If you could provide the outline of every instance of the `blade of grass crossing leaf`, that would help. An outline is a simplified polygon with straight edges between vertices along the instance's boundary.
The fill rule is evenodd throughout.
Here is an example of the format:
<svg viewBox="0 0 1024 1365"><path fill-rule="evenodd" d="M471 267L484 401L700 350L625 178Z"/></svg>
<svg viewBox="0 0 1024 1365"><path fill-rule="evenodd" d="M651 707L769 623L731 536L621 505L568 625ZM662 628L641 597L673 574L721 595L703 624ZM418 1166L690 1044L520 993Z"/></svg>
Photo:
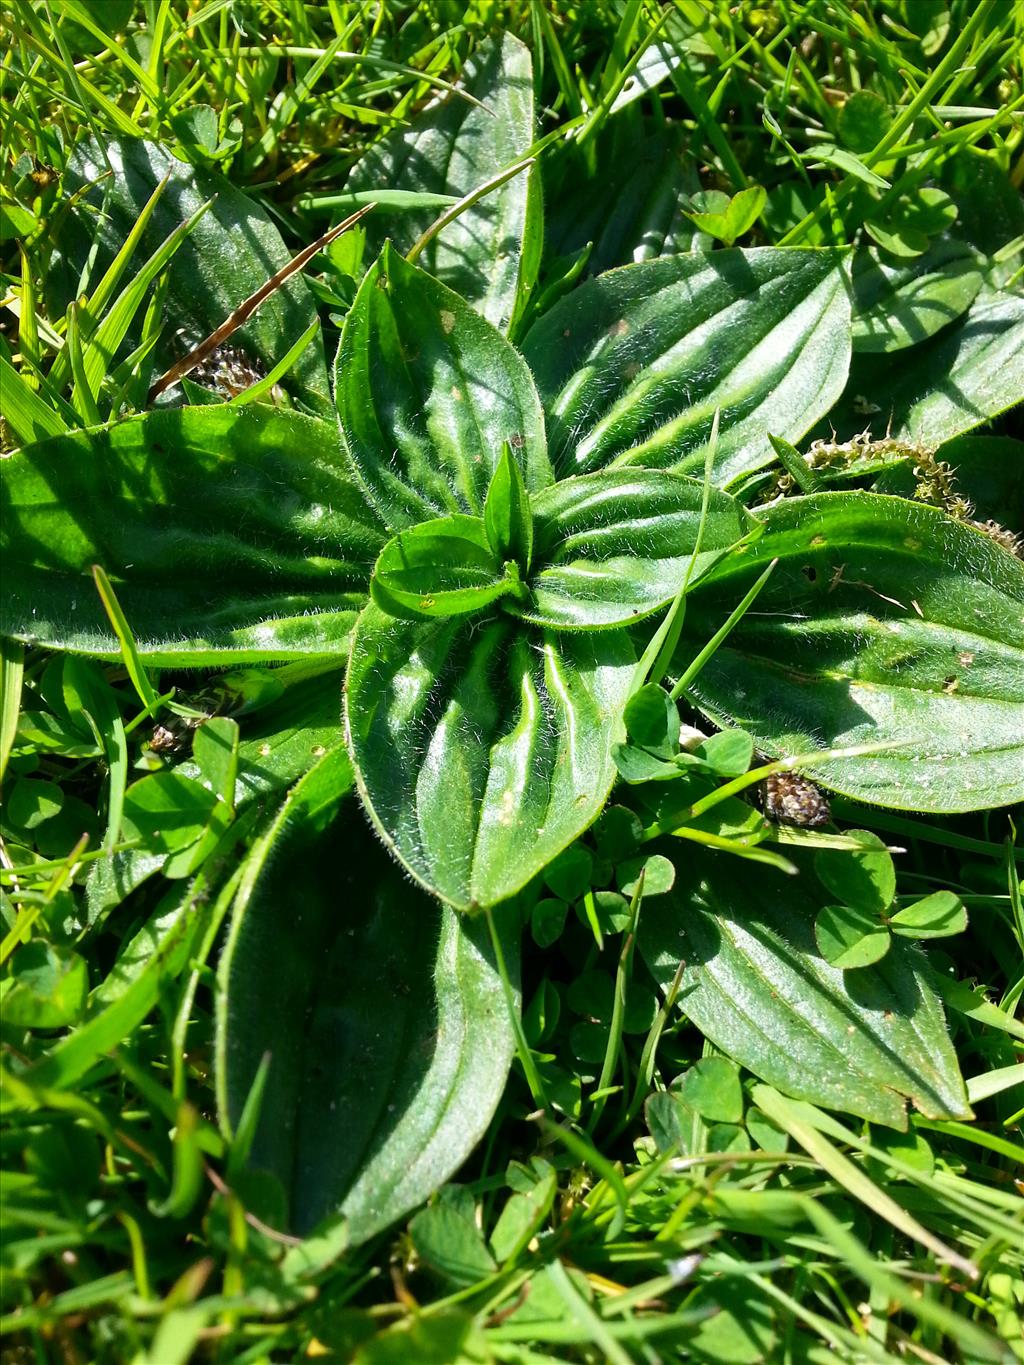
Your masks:
<svg viewBox="0 0 1024 1365"><path fill-rule="evenodd" d="M520 1010L515 999L515 993L508 975L506 962L500 936L491 907L487 907L485 912L496 964L501 979L510 1021L516 1041L516 1051L534 1102L540 1108L548 1108L548 1101L543 1083L534 1061L533 1054L523 1030Z"/></svg>
<svg viewBox="0 0 1024 1365"><path fill-rule="evenodd" d="M979 1277L978 1268L967 1258L962 1256L935 1236L837 1149L823 1134L804 1120L798 1106L770 1087L758 1083L752 1090L752 1097L758 1108L783 1129L797 1142L850 1194L874 1213L889 1222L902 1234L923 1244L942 1261L954 1266L973 1281Z"/></svg>
<svg viewBox="0 0 1024 1365"><path fill-rule="evenodd" d="M211 198L203 204L183 223L176 228L146 262L138 273L124 289L99 323L85 353L85 380L93 396L97 395L111 358L124 338L139 307L147 295L154 280L192 229L214 202Z"/></svg>
<svg viewBox="0 0 1024 1365"><path fill-rule="evenodd" d="M68 429L67 424L58 413L34 392L18 372L4 357L0 355L0 412L10 429L21 443L26 445L48 438L65 434Z"/></svg>
<svg viewBox="0 0 1024 1365"><path fill-rule="evenodd" d="M612 1014L602 1067L596 1088L602 1094L594 1103L593 1111L586 1130L592 1134L603 1112L616 1067L622 1055L622 1042L627 988L630 979L637 921L642 903L645 873L642 869L629 906L629 922L624 936L616 970Z"/></svg>
<svg viewBox="0 0 1024 1365"><path fill-rule="evenodd" d="M608 1159L586 1138L567 1125L555 1124L542 1117L541 1123L544 1130L551 1138L560 1142L577 1160L593 1169L603 1180L614 1201L615 1206L606 1234L611 1241L618 1236L625 1224L629 1206L629 1193L621 1171L617 1165ZM599 1186L590 1195L590 1207L595 1209L601 1201L602 1193Z"/></svg>
<svg viewBox="0 0 1024 1365"><path fill-rule="evenodd" d="M634 692L646 683L659 684L667 672L676 649L685 621L685 598L694 567L701 549L710 505L714 461L717 448L720 418L720 410L716 408L705 454L702 501L699 521L693 549L683 582L664 619L645 650L635 673Z"/></svg>
<svg viewBox="0 0 1024 1365"><path fill-rule="evenodd" d="M762 863L788 875L796 875L799 869L790 861L781 855L765 849L747 846L730 839L700 829L692 828L683 823L668 832L677 837L754 862Z"/></svg>
<svg viewBox="0 0 1024 1365"><path fill-rule="evenodd" d="M1018 1165L1024 1165L1024 1148L1009 1142L1004 1139L972 1125L949 1120L928 1120L916 1116L913 1127L940 1133L952 1138L979 1146L995 1153Z"/></svg>
<svg viewBox="0 0 1024 1365"><path fill-rule="evenodd" d="M429 243L446 227L487 195L514 177L535 164L535 158L527 157L502 170L472 190L460 199L435 220L421 235L407 253L406 259L409 263L413 263Z"/></svg>
<svg viewBox="0 0 1024 1365"><path fill-rule="evenodd" d="M232 1136L226 1175L229 1182L233 1181L244 1168L256 1136L272 1055L268 1052L263 1055Z"/></svg>
<svg viewBox="0 0 1024 1365"><path fill-rule="evenodd" d="M649 30L645 38L636 48L632 55L622 66L587 119L576 139L582 147L589 139L597 134L610 115L612 106L652 42L672 12L667 7L659 15ZM631 30L639 13L639 6L631 3L624 12L615 43L627 27ZM613 70L619 63L610 59L610 66ZM616 57L614 44L612 58Z"/></svg>
<svg viewBox="0 0 1024 1365"><path fill-rule="evenodd" d="M68 307L66 317L66 341L65 348L68 354L73 383L71 402L76 413L85 426L100 425L102 420L86 371L79 320L79 304L71 303Z"/></svg>
<svg viewBox="0 0 1024 1365"><path fill-rule="evenodd" d="M187 1063L187 1038L190 1025L193 1021L193 1006L200 981L209 971L207 964L219 939L221 928L241 882L242 872L240 867L237 875L229 879L218 895L198 946L193 946L190 958L191 971L180 999L172 1031L172 1092L177 1101L185 1098L188 1084ZM261 816L259 808L254 805L245 810L232 824L226 834L222 850L226 853L247 838Z"/></svg>
<svg viewBox="0 0 1024 1365"><path fill-rule="evenodd" d="M24 645L7 637L0 637L0 783L3 778L16 734L20 711L24 668Z"/></svg>
<svg viewBox="0 0 1024 1365"><path fill-rule="evenodd" d="M241 406L258 400L274 388L289 370L320 330L320 320L316 316L308 327L277 363L268 374L246 389L228 400L228 405Z"/></svg>
<svg viewBox="0 0 1024 1365"><path fill-rule="evenodd" d="M163 374L152 386L147 397L147 402L152 404L158 396L188 374L239 328L294 274L303 268L309 260L357 222L375 206L370 204L351 215L301 251L246 299L234 309L230 316L195 348Z"/></svg>
<svg viewBox="0 0 1024 1365"><path fill-rule="evenodd" d="M763 589L778 563L776 558L765 569L724 623L697 655L671 690L670 695L673 700L677 700L692 683L701 670L746 613Z"/></svg>
<svg viewBox="0 0 1024 1365"><path fill-rule="evenodd" d="M18 344L22 355L32 366L34 370L39 370L40 358L35 287L31 259L23 244L19 243L21 269L20 309L18 327Z"/></svg>
<svg viewBox="0 0 1024 1365"><path fill-rule="evenodd" d="M873 1255L819 1201L808 1199L805 1205L808 1217L830 1244L868 1285L879 1286L887 1298L948 1335L977 1359L999 1361L1005 1358L999 1342L986 1331L931 1297L921 1294L916 1288L886 1271L877 1257ZM971 1263L958 1258L955 1264L976 1279L979 1272Z"/></svg>
<svg viewBox="0 0 1024 1365"><path fill-rule="evenodd" d="M108 577L100 565L92 565L92 572L97 589L111 625L119 641L127 672L148 715L154 713L159 705L159 699L142 663L133 634Z"/></svg>
<svg viewBox="0 0 1024 1365"><path fill-rule="evenodd" d="M104 315L118 283L136 249L139 241L148 224L169 180L169 173L157 185L127 237L101 279L85 301L84 310L93 331ZM50 374L51 380L61 387L66 383L70 358L63 349L55 358Z"/></svg>

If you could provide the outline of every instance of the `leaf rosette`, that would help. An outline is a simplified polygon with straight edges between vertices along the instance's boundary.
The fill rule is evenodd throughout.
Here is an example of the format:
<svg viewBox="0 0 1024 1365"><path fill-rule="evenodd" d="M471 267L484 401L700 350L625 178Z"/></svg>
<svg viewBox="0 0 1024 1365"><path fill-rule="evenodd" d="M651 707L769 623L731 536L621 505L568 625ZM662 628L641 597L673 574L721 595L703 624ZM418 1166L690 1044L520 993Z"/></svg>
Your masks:
<svg viewBox="0 0 1024 1365"><path fill-rule="evenodd" d="M604 470L554 482L538 395L522 356L459 297L386 247L360 289L342 334L336 393L344 440L366 494L392 536L376 559L367 604L353 634L346 688L345 726L361 795L381 835L420 882L457 908L476 909L511 897L594 821L616 776L610 747L634 678L638 657L628 628L669 604L687 579L693 585L735 544L756 531L756 522L728 492L710 489L701 533L703 484L677 473L644 469Z"/></svg>

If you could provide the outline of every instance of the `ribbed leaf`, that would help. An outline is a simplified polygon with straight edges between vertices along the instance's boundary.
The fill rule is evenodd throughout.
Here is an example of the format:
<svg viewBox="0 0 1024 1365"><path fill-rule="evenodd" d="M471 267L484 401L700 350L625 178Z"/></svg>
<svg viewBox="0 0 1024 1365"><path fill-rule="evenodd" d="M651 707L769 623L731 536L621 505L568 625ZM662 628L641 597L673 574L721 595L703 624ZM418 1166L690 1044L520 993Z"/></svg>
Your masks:
<svg viewBox="0 0 1024 1365"><path fill-rule="evenodd" d="M162 177L170 176L170 182L159 200L129 268L133 273L206 199L214 203L173 256L169 267L174 323L159 340L154 351L158 374L225 321L234 309L289 261L292 254L263 208L219 174L180 162L167 148L132 137L105 141L102 150L91 136L77 145L61 181L68 196L84 189L82 201L68 219L58 238L59 260L48 277L52 308L59 313L80 291L80 274L97 240L90 278L94 284L114 257ZM316 318L314 299L301 276L294 276L232 337L232 344L268 371ZM317 410L329 411L329 387L321 340L317 337L298 359L282 385Z"/></svg>
<svg viewBox="0 0 1024 1365"><path fill-rule="evenodd" d="M667 989L682 959L685 963L678 1000L685 1013L717 1048L787 1094L905 1130L905 1098L931 1118L971 1117L965 1091L939 1003L927 983L927 959L904 942L896 940L881 963L845 973L826 964L815 943L812 921L825 899L817 893L808 867L795 879L691 847L670 893L646 902L640 920L639 947L658 984Z"/></svg>
<svg viewBox="0 0 1024 1365"><path fill-rule="evenodd" d="M824 416L843 390L850 358L850 306L844 256L833 251L760 249L687 254L629 266L589 281L559 302L528 332L523 345L549 416L549 441L554 463L561 474L590 472L610 465L638 464L686 472L701 469L716 410L721 411L714 480L720 486L775 459L768 432L794 442Z"/></svg>
<svg viewBox="0 0 1024 1365"><path fill-rule="evenodd" d="M345 473L335 425L255 405L247 408L208 407L149 413L105 428L54 438L25 448L6 461L4 487L4 593L0 611L1 631L34 644L117 658L120 649L90 575L95 562L109 574L141 651L151 662L200 664L343 652L383 537L359 490Z"/></svg>
<svg viewBox="0 0 1024 1365"><path fill-rule="evenodd" d="M387 543L377 562L371 584L372 597L385 612L408 619L464 615L481 610L520 585L505 576L501 561L495 558L481 518L458 514L421 523L399 534Z"/></svg>
<svg viewBox="0 0 1024 1365"><path fill-rule="evenodd" d="M350 748L362 795L383 837L418 881L456 907L467 910L494 904L514 894L597 818L616 772L609 753L614 726L630 686L636 656L624 632L548 635L506 617L410 623L388 617L372 602L359 617L346 683L346 719Z"/></svg>
<svg viewBox="0 0 1024 1365"><path fill-rule="evenodd" d="M508 32L479 46L466 64L461 83L484 107L445 95L437 99L404 125L373 145L348 176L345 191L373 192L394 187L461 198L525 155L536 138L530 51ZM508 330L524 280L535 268L522 250L530 219L540 213L540 187L535 170L514 177L463 212L427 246L420 260L429 272L467 300L496 327ZM374 214L364 223L368 242L375 251L391 235L400 251L406 252L440 212L435 208L400 215Z"/></svg>
<svg viewBox="0 0 1024 1365"><path fill-rule="evenodd" d="M533 493L551 482L540 403L524 361L502 336L458 295L406 262L387 244L378 260L368 271L344 326L337 364L336 396L345 440L363 484L388 527L394 531L442 514L464 512L481 516L491 478L507 441L522 468L527 489Z"/></svg>
<svg viewBox="0 0 1024 1365"><path fill-rule="evenodd" d="M996 806L1024 799L1024 565L979 532L927 505L861 492L843 492L784 500L760 515L766 532L754 545L720 563L691 597L684 638L675 662L680 672L773 557L781 561L754 606L701 672L690 692L705 713L753 733L758 745L772 755L803 753L817 748L897 741L902 747L874 755L822 762L809 771L828 786L868 802L904 809L951 812Z"/></svg>
<svg viewBox="0 0 1024 1365"><path fill-rule="evenodd" d="M351 769L343 749L329 752L296 787L251 856L236 903L228 948L221 962L218 1007L218 1092L222 1116L229 1129L237 1123L264 1054L271 1059L250 1163L277 1176L288 1193L292 1228L304 1233L330 1213L346 1215L352 1243L365 1241L424 1200L460 1165L479 1140L503 1091L514 1046L508 1010L483 921L473 923L413 891L367 830L350 801L338 807L351 783ZM519 947L511 925L499 919L508 969L515 971Z"/></svg>
<svg viewBox="0 0 1024 1365"><path fill-rule="evenodd" d="M671 601L685 579L696 540L704 488L695 480L655 470L612 471L564 480L533 498L538 570L530 580L532 599L529 603L507 602L507 609L535 623L556 628L596 628L629 624ZM716 489L712 494L701 549L690 578L693 583L730 547L757 525L738 502Z"/></svg>
<svg viewBox="0 0 1024 1365"><path fill-rule="evenodd" d="M889 434L934 448L978 426L1024 400L1024 298L1020 291L985 286L955 323L899 357L898 366L884 356L859 356L852 370L846 396L830 420L842 440L868 427L878 439ZM865 401L872 415L865 418Z"/></svg>
<svg viewBox="0 0 1024 1365"><path fill-rule="evenodd" d="M853 271L854 311L852 335L854 351L890 353L916 344L940 331L969 307L982 286L983 277L978 255L964 243L940 237L921 257L898 261L873 248L856 256Z"/></svg>

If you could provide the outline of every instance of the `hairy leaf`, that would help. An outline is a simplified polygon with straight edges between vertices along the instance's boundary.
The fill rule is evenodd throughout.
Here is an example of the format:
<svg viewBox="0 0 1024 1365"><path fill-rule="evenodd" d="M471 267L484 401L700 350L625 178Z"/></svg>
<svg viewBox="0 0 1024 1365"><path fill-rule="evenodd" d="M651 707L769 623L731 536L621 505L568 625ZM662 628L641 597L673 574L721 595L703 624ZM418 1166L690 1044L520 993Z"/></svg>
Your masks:
<svg viewBox="0 0 1024 1365"><path fill-rule="evenodd" d="M1024 797L1024 566L984 535L930 506L861 492L840 492L784 500L760 514L766 532L758 541L722 561L691 596L684 638L675 659L680 673L772 558L780 561L759 598L688 689L696 704L716 721L741 726L771 755L784 756L825 748L881 743L899 744L883 753L817 762L806 771L834 790L883 806L937 812L963 811L1007 804Z"/></svg>
<svg viewBox="0 0 1024 1365"><path fill-rule="evenodd" d="M3 632L36 644L114 658L120 649L90 575L94 562L107 570L142 654L153 662L189 664L280 659L305 654L343 653L383 537L361 494L344 471L335 426L285 411L217 406L148 413L101 429L61 436L25 448L6 461L3 511L5 591L0 616Z"/></svg>
<svg viewBox="0 0 1024 1365"><path fill-rule="evenodd" d="M374 144L350 172L345 191L374 191L400 185L407 191L431 192L460 199L524 156L535 139L532 63L529 50L508 32L480 44L463 70L462 86L485 107L447 95L439 96L411 120ZM422 264L434 276L463 297L500 330L507 331L535 267L524 247L531 220L541 214L540 189L535 169L510 179L464 211L423 250ZM374 214L364 223L368 242L375 251L389 234L404 253L437 216L437 209L403 213L400 218Z"/></svg>
<svg viewBox="0 0 1024 1365"><path fill-rule="evenodd" d="M138 138L105 139L102 148L89 136L76 147L61 182L67 196L89 186L58 238L59 260L49 277L55 308L60 311L81 292L81 275L95 238L98 246L89 277L94 285L116 254L161 178L170 177L128 269L134 270L207 199L215 201L172 257L169 270L174 326L165 330L155 349L158 375L226 320L233 310L285 265L293 256L263 208L219 173L185 164L164 147ZM314 299L300 274L288 279L232 337L231 345L268 372L317 318ZM281 384L316 411L329 413L329 386L320 336L302 352Z"/></svg>
<svg viewBox="0 0 1024 1365"><path fill-rule="evenodd" d="M459 296L403 259L389 244L368 272L345 322L337 363L336 394L343 434L361 480L388 527L394 531L438 515L459 512L482 515L487 491L507 441L520 464L528 491L535 492L551 483L540 404L524 361L502 336Z"/></svg>
<svg viewBox="0 0 1024 1365"><path fill-rule="evenodd" d="M389 618L372 602L359 617L346 684L346 726L360 790L380 833L417 880L457 908L472 909L495 904L516 893L597 818L616 772L609 753L613 730L630 688L636 655L623 632L545 634L505 617L414 623Z"/></svg>
<svg viewBox="0 0 1024 1365"><path fill-rule="evenodd" d="M824 416L843 390L850 360L850 309L846 268L842 254L830 251L761 248L692 253L628 266L588 281L558 303L531 328L523 344L548 414L551 457L561 474L590 472L611 465L645 465L686 472L702 468L716 410L721 411L714 480L720 486L775 459L767 432L794 442Z"/></svg>
<svg viewBox="0 0 1024 1365"><path fill-rule="evenodd" d="M638 946L657 982L666 989L682 960L686 962L678 998L681 1009L718 1049L789 1095L902 1129L906 1127L905 1099L933 1119L971 1116L940 1006L927 983L926 959L903 941L894 941L882 962L847 973L827 965L814 942L814 918L824 899L815 895L810 871L784 881L775 873L694 848L687 851L685 868L676 852L678 875L673 891L644 905Z"/></svg>
<svg viewBox="0 0 1024 1365"><path fill-rule="evenodd" d="M531 601L509 603L508 609L534 623L557 628L599 628L629 624L672 601L687 576L700 522L703 487L695 480L654 470L607 471L561 481L533 498L537 570L530 579ZM694 583L733 545L757 525L736 500L717 490L712 493L701 546L689 580Z"/></svg>
<svg viewBox="0 0 1024 1365"><path fill-rule="evenodd" d="M1002 289L986 284L954 324L906 352L896 366L885 356L860 356L851 372L847 393L831 420L842 440L868 427L878 438L888 434L933 448L981 425L1024 399L1024 298L1019 290Z"/></svg>
<svg viewBox="0 0 1024 1365"><path fill-rule="evenodd" d="M345 1215L353 1244L365 1241L424 1200L462 1163L484 1131L504 1088L514 1044L506 1002L483 921L473 923L414 892L366 830L351 802L340 805L353 780L347 756L341 748L329 752L292 792L269 830L253 851L236 902L229 943L220 968L217 1051L219 1104L227 1127L236 1125L264 1054L271 1062L250 1163L276 1175L289 1194L291 1227L305 1232L330 1213ZM514 971L518 949L506 924L505 958Z"/></svg>
<svg viewBox="0 0 1024 1365"><path fill-rule="evenodd" d="M481 518L458 514L425 522L400 533L385 546L375 566L370 592L379 606L390 615L412 619L470 614L481 610L519 586L517 570L515 582L504 575L501 561L496 559Z"/></svg>

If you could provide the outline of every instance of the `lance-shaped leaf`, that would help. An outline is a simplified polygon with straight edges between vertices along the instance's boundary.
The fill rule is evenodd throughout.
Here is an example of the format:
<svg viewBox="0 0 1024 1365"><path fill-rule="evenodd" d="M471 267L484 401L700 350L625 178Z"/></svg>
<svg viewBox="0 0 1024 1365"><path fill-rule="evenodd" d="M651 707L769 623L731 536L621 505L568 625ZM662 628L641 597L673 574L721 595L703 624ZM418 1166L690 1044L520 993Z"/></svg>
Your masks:
<svg viewBox="0 0 1024 1365"><path fill-rule="evenodd" d="M610 754L614 728L631 686L636 654L623 631L549 635L505 616L410 623L389 617L371 602L359 617L346 684L346 726L361 794L380 832L412 874L430 890L461 910L493 905L516 893L597 818L616 772Z"/></svg>
<svg viewBox="0 0 1024 1365"><path fill-rule="evenodd" d="M555 628L603 628L630 624L672 601L687 576L700 522L703 487L697 480L653 470L608 471L561 481L535 497L533 504L536 528L536 571L530 581L530 599L508 601L507 609L532 622ZM689 577L693 583L732 546L758 525L739 503L724 492L712 490L700 551Z"/></svg>
<svg viewBox="0 0 1024 1365"><path fill-rule="evenodd" d="M478 612L509 593L525 592L515 563L505 566L492 549L481 518L459 514L424 522L395 536L385 547L377 561L371 585L373 600L389 615L415 620L424 617L458 616Z"/></svg>
<svg viewBox="0 0 1024 1365"><path fill-rule="evenodd" d="M513 560L525 574L529 569L533 550L533 516L522 472L506 446L487 493L484 511L484 523L488 542L499 560Z"/></svg>
<svg viewBox="0 0 1024 1365"><path fill-rule="evenodd" d="M153 412L102 428L53 438L18 451L4 463L4 593L0 610L0 631L29 642L113 659L120 649L91 577L93 563L106 569L143 655L152 662L196 665L343 653L384 536L346 470L334 424L255 405L238 408L220 406Z"/></svg>
<svg viewBox="0 0 1024 1365"><path fill-rule="evenodd" d="M395 531L439 515L462 512L482 516L487 491L507 441L519 462L527 489L534 493L552 482L539 400L526 364L509 343L458 295L402 259L388 244L368 271L344 326L337 362L336 395L343 435L361 481L388 527Z"/></svg>
<svg viewBox="0 0 1024 1365"><path fill-rule="evenodd" d="M410 121L375 143L351 171L344 190L366 194L393 187L462 199L524 156L536 138L530 50L509 33L482 43L465 64L461 84L479 103L445 94L430 103ZM430 273L460 294L497 327L505 331L536 272L541 210L540 187L536 169L517 175L467 208L426 247L421 260ZM376 251L389 233L401 251L408 251L440 210L404 212L400 218L377 212L364 224L368 242Z"/></svg>
<svg viewBox="0 0 1024 1365"><path fill-rule="evenodd" d="M330 751L296 787L250 857L236 902L228 947L221 961L217 1016L217 1076L219 1104L225 1127L236 1129L263 1057L270 1060L250 1162L277 1176L288 1194L290 1227L304 1233L329 1214L343 1213L354 1244L373 1236L428 1197L464 1161L482 1134L504 1089L513 1050L511 1021L484 922L471 922L412 890L366 827L350 800L339 806L351 784L351 770L343 748ZM498 917L507 966L515 972L518 956L517 927Z"/></svg>
<svg viewBox="0 0 1024 1365"><path fill-rule="evenodd" d="M833 251L760 248L693 253L628 266L586 282L545 314L528 332L523 345L549 416L548 432L553 461L561 474L590 472L611 465L636 464L682 471L701 469L717 409L721 412L714 478L719 487L774 460L767 432L794 442L825 415L843 390L850 359L850 307L845 257Z"/></svg>
<svg viewBox="0 0 1024 1365"><path fill-rule="evenodd" d="M676 664L680 673L772 558L780 561L755 604L699 674L689 694L713 719L748 730L763 750L777 756L862 744L896 743L899 747L866 756L822 761L807 770L831 788L874 804L912 810L954 812L997 806L1024 799L1024 565L983 534L930 506L862 492L841 492L784 500L759 515L766 532L757 542L720 562L692 596Z"/></svg>
<svg viewBox="0 0 1024 1365"><path fill-rule="evenodd" d="M82 270L92 252L90 290L110 264L160 180L170 178L138 246L133 271L182 223L210 198L212 205L173 256L168 268L174 321L154 347L157 375L227 319L234 309L291 260L292 254L263 208L219 173L183 163L164 147L139 139L105 139L102 149L91 136L77 145L61 180L68 197L90 185L58 234L58 257L48 277L52 308L59 312L80 293ZM300 274L289 279L232 338L232 344L268 372L317 318L314 299ZM318 334L281 381L283 387L320 413L329 414L329 387L322 340Z"/></svg>
<svg viewBox="0 0 1024 1365"><path fill-rule="evenodd" d="M1000 289L986 283L956 323L908 351L895 366L887 356L859 356L851 372L847 393L831 420L842 440L869 426L878 439L886 435L916 441L932 449L988 421L1024 399L1024 298L1019 290ZM865 402L872 416L865 420Z"/></svg>
<svg viewBox="0 0 1024 1365"><path fill-rule="evenodd" d="M917 344L944 328L968 309L983 284L980 258L967 244L940 237L923 255L909 260L896 260L872 248L855 256L852 279L854 295L853 344L855 351L890 353Z"/></svg>
<svg viewBox="0 0 1024 1365"><path fill-rule="evenodd" d="M815 894L809 866L794 879L691 847L684 868L677 854L678 874L672 891L645 904L640 922L639 948L660 987L667 989L682 960L685 964L678 996L680 1008L717 1048L787 1094L905 1130L905 1099L931 1118L971 1117L965 1091L939 1003L927 982L927 959L904 942L895 940L882 962L846 973L825 963L814 940L814 916L825 901Z"/></svg>

